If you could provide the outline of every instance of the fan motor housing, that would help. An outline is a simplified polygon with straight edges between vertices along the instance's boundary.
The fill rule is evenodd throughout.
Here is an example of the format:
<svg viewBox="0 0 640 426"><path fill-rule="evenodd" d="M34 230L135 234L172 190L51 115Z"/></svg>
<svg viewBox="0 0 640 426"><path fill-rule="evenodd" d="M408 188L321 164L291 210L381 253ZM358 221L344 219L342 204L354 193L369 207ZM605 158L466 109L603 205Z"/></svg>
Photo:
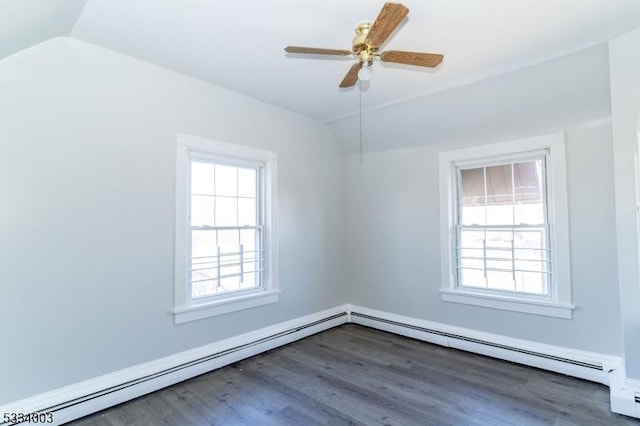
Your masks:
<svg viewBox="0 0 640 426"><path fill-rule="evenodd" d="M352 50L354 53L359 55L359 61L362 63L367 62L371 62L375 53L376 49L366 43L365 41L369 32L371 28L372 24L368 22L365 22L358 25L355 30L356 34L352 42Z"/></svg>

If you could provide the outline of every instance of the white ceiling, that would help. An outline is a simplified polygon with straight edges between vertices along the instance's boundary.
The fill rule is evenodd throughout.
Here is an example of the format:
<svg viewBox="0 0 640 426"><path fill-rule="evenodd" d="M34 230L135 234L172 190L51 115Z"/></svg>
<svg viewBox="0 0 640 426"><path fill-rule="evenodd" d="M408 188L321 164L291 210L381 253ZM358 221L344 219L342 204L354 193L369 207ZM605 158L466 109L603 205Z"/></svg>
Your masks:
<svg viewBox="0 0 640 426"><path fill-rule="evenodd" d="M542 63L476 82L472 84L404 102L393 106L363 114L361 131L358 116L336 120L327 124L345 154L359 153L361 147L366 152L404 147L431 145L458 146L468 144L486 143L523 138L533 135L561 132L573 127L596 121L606 120L611 115L608 50L606 43ZM365 93L362 98L365 103L370 93Z"/></svg>
<svg viewBox="0 0 640 426"><path fill-rule="evenodd" d="M14 43L3 40L29 27L33 44L47 35L53 37L68 29L71 36L103 46L324 121L330 121L354 114L358 109L357 89L339 89L338 85L351 64L351 59L325 59L286 55L282 48L291 45L349 49L355 26L360 22L375 19L383 0L238 0L232 1L198 0L89 0L71 31L68 22L81 10L84 0L0 0L0 58L25 45L26 36ZM445 54L444 63L436 70L377 63L367 89L365 111L441 91L537 63L598 44L640 26L640 0L402 0L410 10L409 17L385 45L385 49L423 51ZM16 23L7 26L5 9L21 12L24 25Z"/></svg>
<svg viewBox="0 0 640 426"><path fill-rule="evenodd" d="M87 0L0 0L0 59L24 49L57 36L65 36L69 34L83 9Z"/></svg>

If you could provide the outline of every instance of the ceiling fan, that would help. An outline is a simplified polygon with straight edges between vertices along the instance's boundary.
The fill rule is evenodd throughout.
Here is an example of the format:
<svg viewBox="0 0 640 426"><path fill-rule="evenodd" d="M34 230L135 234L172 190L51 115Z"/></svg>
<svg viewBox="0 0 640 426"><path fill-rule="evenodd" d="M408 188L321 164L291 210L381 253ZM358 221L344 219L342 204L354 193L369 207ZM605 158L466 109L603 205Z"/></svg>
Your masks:
<svg viewBox="0 0 640 426"><path fill-rule="evenodd" d="M379 57L381 61L395 63L426 67L436 67L443 61L443 55L438 54L390 50L378 53L380 47L408 14L410 10L401 3L385 3L373 24L367 22L359 24L355 30L356 35L352 43L352 50L330 49L293 46L287 46L284 50L288 53L300 54L333 55L343 56L358 55L358 62L351 67L338 87L344 88L354 86L358 79L369 80L372 64L374 57Z"/></svg>

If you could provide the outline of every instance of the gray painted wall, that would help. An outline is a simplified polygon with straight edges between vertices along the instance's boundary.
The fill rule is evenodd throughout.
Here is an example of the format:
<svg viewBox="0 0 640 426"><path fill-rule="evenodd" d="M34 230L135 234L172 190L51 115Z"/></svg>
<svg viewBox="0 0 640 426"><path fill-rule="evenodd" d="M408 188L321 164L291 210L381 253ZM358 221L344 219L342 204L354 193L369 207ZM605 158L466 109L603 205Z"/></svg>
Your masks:
<svg viewBox="0 0 640 426"><path fill-rule="evenodd" d="M566 129L568 189L569 193L571 269L573 301L577 306L572 320L562 319L442 302L438 291L441 285L438 162L438 151L459 148L462 144L443 144L366 153L361 164L359 155L351 155L346 159L348 244L350 294L349 302L368 307L428 320L544 343L616 355L622 354L617 275L613 178L610 123L607 119ZM468 141L464 146L471 146L474 141Z"/></svg>
<svg viewBox="0 0 640 426"><path fill-rule="evenodd" d="M57 38L0 61L0 260L0 298L2 302L0 382L0 405L39 393L344 303L343 196L343 169L340 149L326 127L321 123L93 45L66 38ZM179 132L277 151L279 162L280 281L281 301L277 304L175 326L170 312L173 302L173 272L175 133Z"/></svg>
<svg viewBox="0 0 640 426"><path fill-rule="evenodd" d="M611 139L608 50L605 44L542 64L439 94L367 113L362 117L366 126L365 153L362 163L357 153L346 158L348 245L350 302L409 316L545 343L617 355L623 354L617 267L612 143ZM438 152L445 150L550 133L566 132L571 250L572 301L578 306L572 320L559 319L444 302L440 300L440 236L438 182ZM348 154L356 152L358 121L356 117L328 124Z"/></svg>
<svg viewBox="0 0 640 426"><path fill-rule="evenodd" d="M626 369L628 377L640 380L640 278L638 266L638 218L636 208L636 179L634 175L634 156L637 152L638 125L640 118L640 60L637 53L640 49L640 29L613 40L610 44L611 90L612 108L613 145L615 172L615 186L618 264L620 279L620 292L624 333Z"/></svg>
<svg viewBox="0 0 640 426"><path fill-rule="evenodd" d="M567 126L610 116L608 46L604 44L546 62L465 86L368 112L363 115L364 151L372 151L440 143L444 144L461 143L468 141L514 139L539 133L541 129L553 129L559 132ZM359 153L359 116L328 122L329 128L341 144L345 153ZM367 109L368 93L385 89L377 86L373 77L369 86L362 94L363 109Z"/></svg>

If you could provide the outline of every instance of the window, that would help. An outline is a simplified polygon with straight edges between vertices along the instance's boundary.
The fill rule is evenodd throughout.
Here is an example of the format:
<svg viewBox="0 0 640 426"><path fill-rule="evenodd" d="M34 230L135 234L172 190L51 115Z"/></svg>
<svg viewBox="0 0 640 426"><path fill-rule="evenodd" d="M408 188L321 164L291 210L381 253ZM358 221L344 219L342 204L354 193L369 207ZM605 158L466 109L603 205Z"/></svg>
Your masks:
<svg viewBox="0 0 640 426"><path fill-rule="evenodd" d="M564 144L562 135L551 135L440 153L441 217L443 225L442 248L442 299L446 301L566 318L571 318L569 261Z"/></svg>
<svg viewBox="0 0 640 426"><path fill-rule="evenodd" d="M471 287L543 296L549 295L549 265L548 220L546 194L546 154L531 158L480 166L455 166L457 185L456 189L457 227L455 242L456 281L458 287Z"/></svg>
<svg viewBox="0 0 640 426"><path fill-rule="evenodd" d="M176 232L175 322L179 323L276 302L278 298L277 284L274 204L276 171L276 156L271 152L179 134L177 143Z"/></svg>

